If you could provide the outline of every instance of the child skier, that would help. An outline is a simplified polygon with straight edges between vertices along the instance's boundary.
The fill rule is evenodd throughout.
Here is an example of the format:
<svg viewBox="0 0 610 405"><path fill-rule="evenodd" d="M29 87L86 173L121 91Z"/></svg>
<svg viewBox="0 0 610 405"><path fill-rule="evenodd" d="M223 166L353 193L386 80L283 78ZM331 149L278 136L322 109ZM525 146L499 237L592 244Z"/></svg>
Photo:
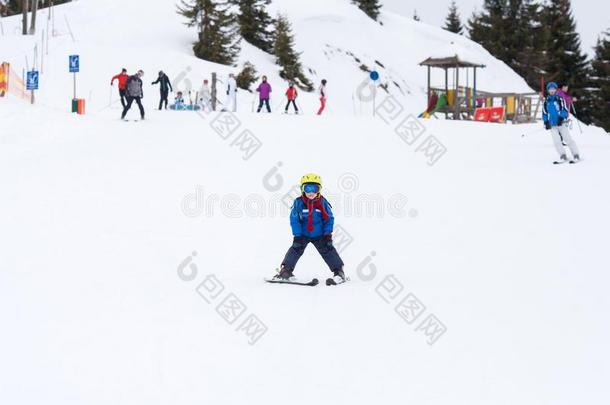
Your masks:
<svg viewBox="0 0 610 405"><path fill-rule="evenodd" d="M294 280L293 271L309 242L313 244L333 273L333 278L328 280L326 284L338 284L345 281L345 275L343 269L344 264L332 242L332 235L334 223L334 219L330 204L321 194L322 181L319 175L311 173L303 176L300 180L302 195L294 200L290 216L290 222L294 238L293 243L286 254L281 266L280 273L274 278L287 281Z"/></svg>
<svg viewBox="0 0 610 405"><path fill-rule="evenodd" d="M320 108L317 113L317 115L321 115L325 108L327 97L326 90L326 86L327 82L325 78L321 82L321 84L318 89L319 94L320 98Z"/></svg>
<svg viewBox="0 0 610 405"><path fill-rule="evenodd" d="M236 100L237 86L235 76L232 72L228 77L227 84L226 97L224 105L221 111L227 111L236 112Z"/></svg>
<svg viewBox="0 0 610 405"><path fill-rule="evenodd" d="M559 164L568 162L564 142L568 147L572 154L572 159L568 161L571 163L577 163L580 159L578 148L571 135L566 122L564 123L568 116L565 100L557 94L558 87L555 82L549 82L546 87L548 95L544 99L542 116L545 128L551 132L555 148L560 156L559 160L554 162L554 164Z"/></svg>
<svg viewBox="0 0 610 405"><path fill-rule="evenodd" d="M174 102L174 106L173 106L175 110L181 110L185 109L184 99L182 91L178 91L176 94Z"/></svg>
<svg viewBox="0 0 610 405"><path fill-rule="evenodd" d="M206 78L203 83L203 85L200 91L200 95L201 95L199 100L201 107L202 111L205 111L206 107L210 111L212 111L211 102L211 94L209 86L208 81Z"/></svg>
<svg viewBox="0 0 610 405"><path fill-rule="evenodd" d="M296 114L300 113L296 104L296 99L298 95L297 89L295 87L294 83L290 82L289 87L286 92L287 99L288 101L285 108L285 112L287 115L290 104L292 103L293 106Z"/></svg>

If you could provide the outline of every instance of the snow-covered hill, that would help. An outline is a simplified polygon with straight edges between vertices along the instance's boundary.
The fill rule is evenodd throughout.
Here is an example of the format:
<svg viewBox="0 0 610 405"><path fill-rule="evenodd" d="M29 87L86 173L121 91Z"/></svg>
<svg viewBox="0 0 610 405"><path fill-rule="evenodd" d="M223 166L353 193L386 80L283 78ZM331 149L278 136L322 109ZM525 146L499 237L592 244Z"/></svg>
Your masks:
<svg viewBox="0 0 610 405"><path fill-rule="evenodd" d="M451 46L448 33L385 13L383 27L369 22L347 1L274 1L273 8L289 13L305 65L331 81L331 112L320 117L312 115L316 100L313 95L301 101L308 115L250 114L250 96L241 96L237 115L155 111L157 88L145 87L146 122L120 122L117 103L108 106L110 76L123 66L147 70L146 83L161 68L175 77L188 66L190 82L197 83L212 71L228 73L228 69L189 56L193 32L184 27L169 1L82 0L57 8L56 27L60 35L51 41L38 104L33 107L12 97L0 102L0 404L132 405L145 404L367 404L372 403L565 405L609 402L610 326L604 320L609 308L606 231L610 226L608 186L610 138L594 128L572 129L585 160L577 165L553 166L554 152L549 135L538 125L500 125L430 120L397 132L395 127L425 106L419 62L431 47ZM300 287L267 285L261 279L273 273L291 242L287 213L291 192L302 173L319 171L336 216L335 239L352 282L339 287ZM353 116L351 95L363 76L347 51L371 65L377 58L410 95L399 98L405 110L393 118L389 107L375 116ZM525 86L520 79L473 44L454 41L489 64L480 87ZM86 116L67 113L71 90L66 55L82 54L79 94L89 100ZM18 68L33 39L8 35L0 38L0 56ZM311 246L296 269L299 276L325 278L329 272ZM242 60L252 60L262 73L274 70L272 57L244 45ZM398 54L393 42L415 48ZM5 28L19 24L12 18L3 20ZM66 32L65 13L76 41Z"/></svg>
<svg viewBox="0 0 610 405"><path fill-rule="evenodd" d="M310 0L303 2L288 0L273 0L269 12L273 15L279 12L286 14L293 25L297 50L301 52L302 62L310 78L317 84L323 78L328 79L329 107L331 113L354 114L356 89L369 74L360 68L377 69L381 76L380 82L409 110L420 112L427 106L424 88L426 70L417 64L430 56L451 56L456 54L488 66L479 73L479 89L491 91L529 91L527 84L507 66L494 58L480 46L461 36L385 11L381 17L382 25L374 22L348 0ZM57 7L54 22L56 36L49 39L49 55L44 56L39 98L41 102L55 107L68 108L72 92L72 76L68 73L67 60L69 54L81 54L81 72L78 77L78 96L88 100L90 112L96 112L108 105L110 94L109 79L124 66L132 73L141 68L146 72L146 95L152 99L158 89L148 85L156 76L158 70L165 70L179 89L196 88L215 70L223 80L230 71L236 73L240 70L207 62L193 58L191 46L197 32L184 26L184 19L176 13L174 1L106 0L102 3L94 0L81 0ZM27 55L31 67L35 42L42 49L41 36L23 38L19 34L20 16L3 19L7 35L0 38L0 56L11 62L16 72L21 72ZM239 65L246 61L252 62L260 74L267 74L275 90L274 104L282 104L286 83L280 79L273 57L242 41ZM312 94L303 96L301 103L306 110L315 111L318 99ZM250 110L253 96L243 91L238 100L242 109ZM47 29L47 10L43 10L39 19L39 28ZM436 72L433 83L441 84L442 72ZM53 24L49 24L48 29L53 31Z"/></svg>

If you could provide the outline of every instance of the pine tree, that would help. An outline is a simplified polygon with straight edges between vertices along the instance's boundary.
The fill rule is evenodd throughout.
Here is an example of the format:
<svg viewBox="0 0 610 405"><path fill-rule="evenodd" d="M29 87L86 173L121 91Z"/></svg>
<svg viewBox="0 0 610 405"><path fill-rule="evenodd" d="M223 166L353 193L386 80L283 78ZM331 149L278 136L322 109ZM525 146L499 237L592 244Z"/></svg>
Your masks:
<svg viewBox="0 0 610 405"><path fill-rule="evenodd" d="M506 0L484 0L483 9L480 13L473 13L468 22L468 27L470 38L474 41L480 44L493 55L501 60L505 60L505 43L506 39L505 32L504 17L506 5Z"/></svg>
<svg viewBox="0 0 610 405"><path fill-rule="evenodd" d="M468 23L468 28L471 39L479 43L493 55L504 62L524 78L533 89L539 89L540 76L545 74L545 70L547 66L547 55L545 51L545 43L548 36L548 31L543 21L543 10L540 5L530 0L485 0L482 12L473 14Z"/></svg>
<svg viewBox="0 0 610 405"><path fill-rule="evenodd" d="M250 87L257 79L257 73L256 69L254 65L248 61L246 61L243 66L242 70L236 77L236 81L237 87L246 90L250 91Z"/></svg>
<svg viewBox="0 0 610 405"><path fill-rule="evenodd" d="M418 21L420 21L420 18L418 14L416 9L414 9L413 18L413 20Z"/></svg>
<svg viewBox="0 0 610 405"><path fill-rule="evenodd" d="M542 16L542 10L539 4L535 3L531 0L509 0L505 16L504 31L508 37L505 43L506 50L504 61L516 71L533 89L538 89L541 75L544 75L546 63L546 54L544 46L547 30L541 20Z"/></svg>
<svg viewBox="0 0 610 405"><path fill-rule="evenodd" d="M449 14L447 15L445 24L444 29L457 34L462 34L464 27L463 27L455 0L452 0L449 10Z"/></svg>
<svg viewBox="0 0 610 405"><path fill-rule="evenodd" d="M276 22L275 38L273 52L276 57L276 63L282 68L280 72L280 77L293 82L299 87L309 91L313 90L313 86L304 74L299 59L299 54L294 51L294 41L291 30L291 26L286 16L278 15Z"/></svg>
<svg viewBox="0 0 610 405"><path fill-rule="evenodd" d="M376 22L379 16L381 7L379 0L352 0L352 3L357 5L361 10Z"/></svg>
<svg viewBox="0 0 610 405"><path fill-rule="evenodd" d="M603 128L610 133L610 29L601 34L595 47L595 56L591 63L591 75L590 79L591 91L591 118L592 123Z"/></svg>
<svg viewBox="0 0 610 405"><path fill-rule="evenodd" d="M188 19L187 26L196 26L198 29L198 41L194 43L193 48L195 54L198 58L222 64L230 65L233 64L239 52L239 41L237 33L238 28L234 16L228 12L226 3L217 3L212 0L190 0L189 2L181 0L181 4L177 7L179 13Z"/></svg>
<svg viewBox="0 0 610 405"><path fill-rule="evenodd" d="M22 0L0 0L0 16L4 17L19 14L22 12ZM46 0L44 1L39 0L40 2L39 6L41 9L49 6L50 2ZM64 4L73 0L56 0L52 2L55 5Z"/></svg>
<svg viewBox="0 0 610 405"><path fill-rule="evenodd" d="M543 12L543 22L548 31L545 46L547 57L545 69L547 73L546 79L555 81L561 84L570 84L572 96L577 96L578 102L574 104L578 109L578 116L585 121L591 120L590 101L587 94L588 70L587 56L582 53L579 35L576 31L576 26L572 13L570 0L554 0L546 3Z"/></svg>
<svg viewBox="0 0 610 405"><path fill-rule="evenodd" d="M230 3L238 7L239 11L237 19L241 35L249 43L267 52L271 52L273 47L273 40L269 28L273 23L272 19L264 8L270 4L271 0L231 0Z"/></svg>
<svg viewBox="0 0 610 405"><path fill-rule="evenodd" d="M19 0L6 0L4 1L0 0L0 16L9 16L17 14L21 12L21 1Z"/></svg>

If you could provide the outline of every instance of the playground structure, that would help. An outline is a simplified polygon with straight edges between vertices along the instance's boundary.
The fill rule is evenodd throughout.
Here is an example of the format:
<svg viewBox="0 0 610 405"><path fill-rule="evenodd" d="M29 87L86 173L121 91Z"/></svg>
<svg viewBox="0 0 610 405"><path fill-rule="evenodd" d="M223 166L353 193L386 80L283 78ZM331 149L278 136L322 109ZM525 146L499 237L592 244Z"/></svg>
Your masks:
<svg viewBox="0 0 610 405"><path fill-rule="evenodd" d="M455 120L472 120L490 122L505 122L510 119L514 124L536 122L541 105L541 99L539 94L535 92L525 93L497 93L482 91L477 88L477 69L485 68L485 65L463 60L457 55L451 57L437 58L428 58L419 64L427 67L427 86L428 108L419 116L425 118L436 117L435 113L444 113L447 120L450 116ZM444 70L444 87L432 87L431 82L431 68L439 68ZM466 81L465 86L460 86L460 70L465 71ZM449 86L450 73L453 80L453 86ZM472 75L472 83L469 82Z"/></svg>

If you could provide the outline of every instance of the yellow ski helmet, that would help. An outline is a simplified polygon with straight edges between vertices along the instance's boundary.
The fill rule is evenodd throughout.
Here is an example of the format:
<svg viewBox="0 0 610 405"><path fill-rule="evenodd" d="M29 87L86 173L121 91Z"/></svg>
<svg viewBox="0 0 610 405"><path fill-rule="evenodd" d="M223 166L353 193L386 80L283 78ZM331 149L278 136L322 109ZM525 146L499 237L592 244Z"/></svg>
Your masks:
<svg viewBox="0 0 610 405"><path fill-rule="evenodd" d="M309 173L304 175L303 175L300 181L301 191L304 192L304 185L307 184L315 184L319 185L320 191L322 187L322 181L320 176L314 173Z"/></svg>

